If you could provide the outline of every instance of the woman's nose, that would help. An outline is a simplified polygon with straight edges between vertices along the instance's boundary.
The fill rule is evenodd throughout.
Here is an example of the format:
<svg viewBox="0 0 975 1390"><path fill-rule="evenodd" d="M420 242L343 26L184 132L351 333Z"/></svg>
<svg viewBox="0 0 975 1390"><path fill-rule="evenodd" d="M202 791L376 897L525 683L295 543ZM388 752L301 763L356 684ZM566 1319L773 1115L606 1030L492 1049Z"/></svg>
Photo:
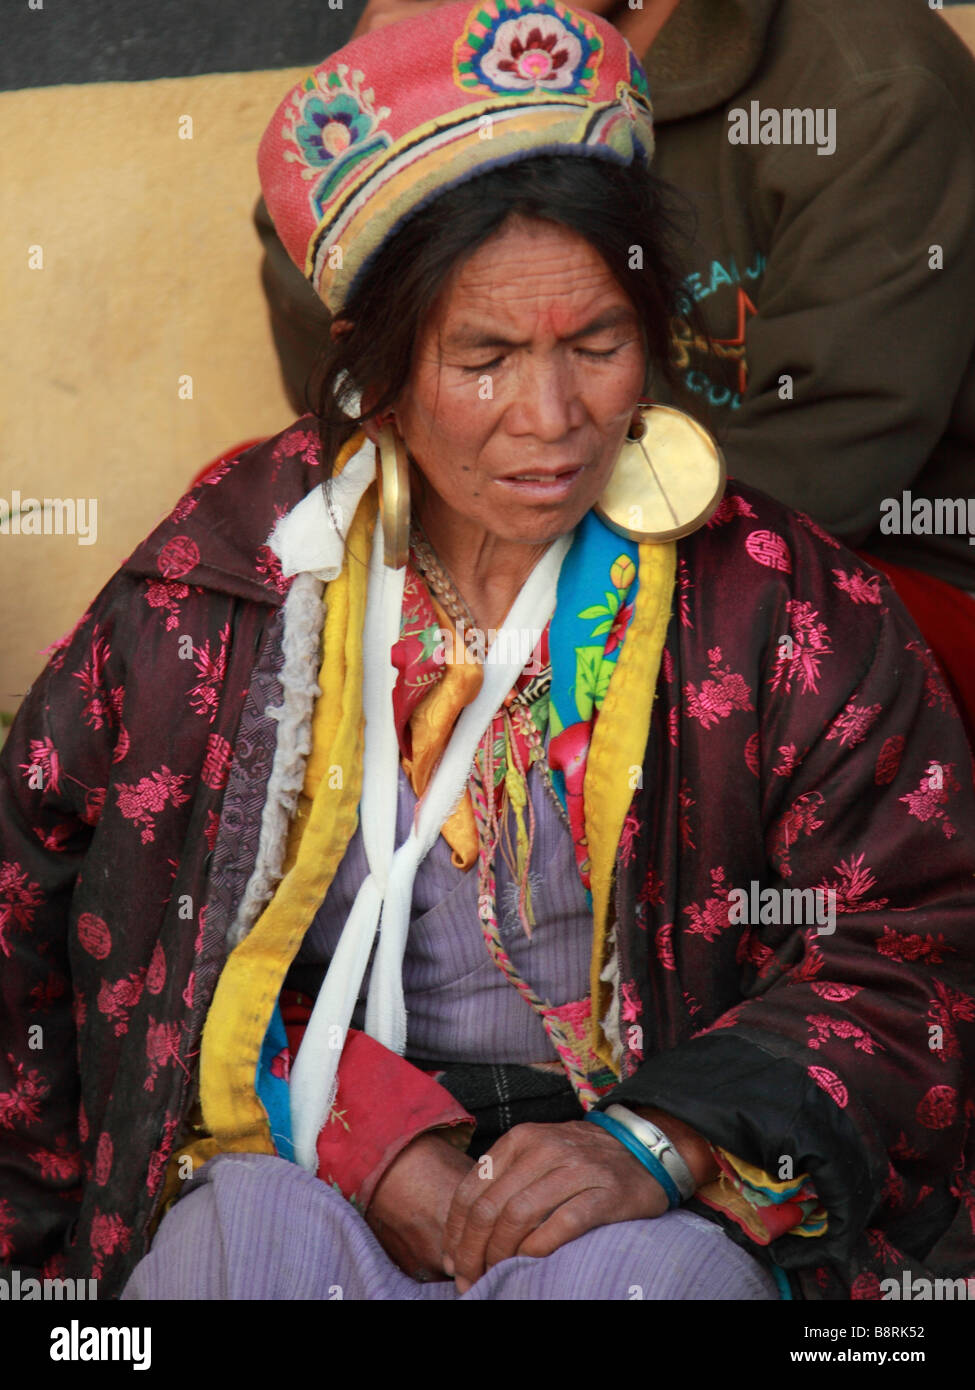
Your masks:
<svg viewBox="0 0 975 1390"><path fill-rule="evenodd" d="M509 416L509 424L514 433L531 435L544 442L556 442L582 423L585 413L581 398L580 383L574 365L557 356L527 354L517 384L517 400Z"/></svg>

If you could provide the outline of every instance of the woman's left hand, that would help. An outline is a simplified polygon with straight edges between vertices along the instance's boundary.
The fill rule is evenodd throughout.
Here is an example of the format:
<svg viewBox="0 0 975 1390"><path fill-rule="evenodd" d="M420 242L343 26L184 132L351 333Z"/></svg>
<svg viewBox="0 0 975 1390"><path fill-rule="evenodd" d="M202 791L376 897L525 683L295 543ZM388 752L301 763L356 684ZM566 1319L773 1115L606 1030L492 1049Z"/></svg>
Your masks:
<svg viewBox="0 0 975 1390"><path fill-rule="evenodd" d="M458 1292L464 1293L489 1267L516 1254L542 1258L597 1226L660 1216L669 1208L664 1190L622 1143L594 1124L579 1121L556 1124L522 1124L505 1133L458 1184L448 1215L444 1235L445 1268L455 1273Z"/></svg>

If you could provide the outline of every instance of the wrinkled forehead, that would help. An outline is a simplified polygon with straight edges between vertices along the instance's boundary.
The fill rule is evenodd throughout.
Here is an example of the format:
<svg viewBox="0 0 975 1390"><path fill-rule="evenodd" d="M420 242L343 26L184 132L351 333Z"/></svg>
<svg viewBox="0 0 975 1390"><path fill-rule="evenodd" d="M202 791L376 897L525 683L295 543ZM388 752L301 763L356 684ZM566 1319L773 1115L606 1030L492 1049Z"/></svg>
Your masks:
<svg viewBox="0 0 975 1390"><path fill-rule="evenodd" d="M598 249L580 233L551 221L517 215L508 218L483 244L452 267L420 331L433 334L445 348L461 350L487 346L515 345L533 340L566 340L583 333L633 327L639 319L635 308Z"/></svg>

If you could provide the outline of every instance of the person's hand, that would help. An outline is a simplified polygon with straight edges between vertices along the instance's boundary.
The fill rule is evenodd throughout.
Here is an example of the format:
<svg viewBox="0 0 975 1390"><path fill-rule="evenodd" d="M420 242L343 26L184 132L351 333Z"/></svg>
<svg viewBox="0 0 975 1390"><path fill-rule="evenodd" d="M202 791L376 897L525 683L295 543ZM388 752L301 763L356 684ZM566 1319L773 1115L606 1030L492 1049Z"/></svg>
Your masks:
<svg viewBox="0 0 975 1390"><path fill-rule="evenodd" d="M473 1166L474 1161L438 1134L423 1134L412 1141L396 1158L377 1185L366 1214L366 1221L391 1259L409 1276L423 1280L445 1278L443 1263L443 1237L446 1218L456 1188Z"/></svg>
<svg viewBox="0 0 975 1390"><path fill-rule="evenodd" d="M463 1293L491 1266L517 1254L542 1258L597 1226L659 1216L668 1209L667 1197L660 1185L622 1143L597 1125L584 1122L518 1125L502 1136L455 1188L443 1241L446 1271L455 1273L458 1292Z"/></svg>

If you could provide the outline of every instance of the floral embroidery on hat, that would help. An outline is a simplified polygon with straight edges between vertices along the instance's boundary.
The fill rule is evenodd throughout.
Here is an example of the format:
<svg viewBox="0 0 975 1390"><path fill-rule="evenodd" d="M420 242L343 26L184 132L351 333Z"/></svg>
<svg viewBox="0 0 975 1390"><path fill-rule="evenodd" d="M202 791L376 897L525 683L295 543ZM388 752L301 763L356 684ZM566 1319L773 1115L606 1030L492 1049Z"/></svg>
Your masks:
<svg viewBox="0 0 975 1390"><path fill-rule="evenodd" d="M320 217L337 187L354 168L386 149L392 142L388 133L378 128L391 113L388 107L376 107L373 89L361 90L365 75L360 71L349 72L348 64L338 64L333 72L319 71L308 76L301 89L296 89L292 97L295 106L286 107L282 137L296 145L298 150L285 149L284 160L303 164L302 179L317 180L310 196L312 207Z"/></svg>
<svg viewBox="0 0 975 1390"><path fill-rule="evenodd" d="M650 103L650 92L649 83L645 71L634 53L630 49L629 56L629 85Z"/></svg>
<svg viewBox="0 0 975 1390"><path fill-rule="evenodd" d="M604 45L592 25L557 2L531 6L527 14L519 0L491 0L485 5L476 7L454 50L454 80L459 86L482 93L491 92L515 93L545 91L594 96L597 84L597 73Z"/></svg>

